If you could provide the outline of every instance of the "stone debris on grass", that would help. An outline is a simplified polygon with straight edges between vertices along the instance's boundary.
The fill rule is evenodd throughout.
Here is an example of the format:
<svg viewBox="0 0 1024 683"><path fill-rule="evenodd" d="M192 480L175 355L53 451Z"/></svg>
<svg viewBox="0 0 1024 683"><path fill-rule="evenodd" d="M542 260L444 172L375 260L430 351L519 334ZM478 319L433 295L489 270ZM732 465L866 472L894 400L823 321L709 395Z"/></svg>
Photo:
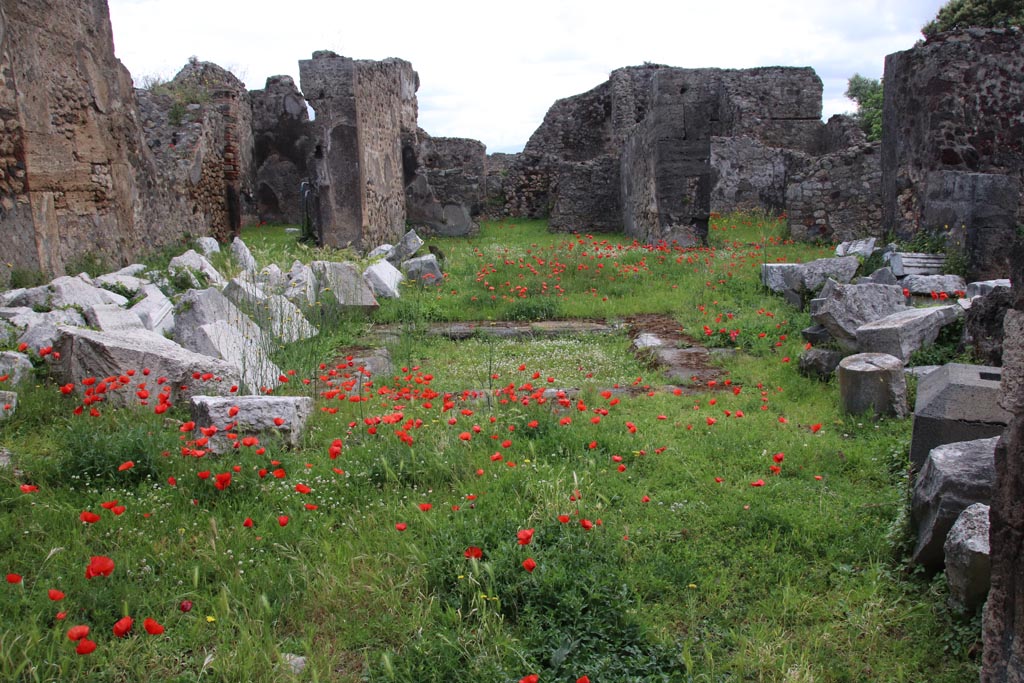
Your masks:
<svg viewBox="0 0 1024 683"><path fill-rule="evenodd" d="M884 353L861 353L846 357L839 363L837 372L841 407L846 414L858 415L870 412L875 416L892 415L901 418L907 415L907 389L902 360Z"/></svg>
<svg viewBox="0 0 1024 683"><path fill-rule="evenodd" d="M408 279L413 282L416 282L424 286L434 286L442 284L444 281L443 274L434 254L427 254L427 255L410 259L403 262L401 268Z"/></svg>
<svg viewBox="0 0 1024 683"><path fill-rule="evenodd" d="M870 352L885 353L899 358L906 363L914 351L931 344L937 339L942 328L958 320L962 315L961 309L955 305L920 308L908 308L867 323L856 329L856 347L861 352Z"/></svg>
<svg viewBox="0 0 1024 683"><path fill-rule="evenodd" d="M857 330L867 323L907 309L906 300L900 287L896 286L873 284L856 285L850 284L840 284L830 280L822 291L823 297L812 300L810 307L812 319L824 328L837 343L848 351L858 350Z"/></svg>
<svg viewBox="0 0 1024 683"><path fill-rule="evenodd" d="M242 393L256 393L278 386L281 369L273 363L263 346L263 336L258 338L246 335L227 320L219 319L198 326L189 337L190 349L206 356L220 359L234 367L243 384Z"/></svg>
<svg viewBox="0 0 1024 683"><path fill-rule="evenodd" d="M241 238L237 236L232 241L230 247L231 253L237 263L243 270L248 272L257 270L258 266L256 260L247 246Z"/></svg>
<svg viewBox="0 0 1024 683"><path fill-rule="evenodd" d="M239 385L240 375L237 368L221 360L188 350L163 336L149 331L138 331L110 333L69 326L59 326L59 335L54 345L54 358L50 366L54 378L59 384L72 383L78 387L82 378L119 376L129 369L148 369L152 378L164 377L171 390L171 403L195 393L229 394L230 387ZM135 404L138 400L134 391L107 391L104 402L115 405ZM198 375L202 379L196 380L193 375Z"/></svg>
<svg viewBox="0 0 1024 683"><path fill-rule="evenodd" d="M220 253L220 246L215 238L208 236L203 236L196 239L196 247L203 256L208 257L213 254Z"/></svg>
<svg viewBox="0 0 1024 683"><path fill-rule="evenodd" d="M196 395L190 399L191 420L195 422L197 431L200 427L218 426L218 431L208 444L217 453L228 452L233 446L224 435L229 431L241 437L248 436L275 435L281 437L288 446L297 447L301 442L307 421L313 410L313 400L309 397L283 396L218 396Z"/></svg>
<svg viewBox="0 0 1024 683"><path fill-rule="evenodd" d="M174 306L159 287L153 284L146 284L138 291L143 297L128 310L138 316L147 330L162 334L169 334L173 331L175 322L173 312Z"/></svg>
<svg viewBox="0 0 1024 683"><path fill-rule="evenodd" d="M90 326L105 332L111 332L135 330L142 330L146 329L138 315L133 312L115 304L104 304L89 306L84 312L85 321Z"/></svg>
<svg viewBox="0 0 1024 683"><path fill-rule="evenodd" d="M14 415L17 408L18 400L18 394L13 391L2 390L0 393L0 421L5 420Z"/></svg>
<svg viewBox="0 0 1024 683"><path fill-rule="evenodd" d="M400 298L400 286L405 277L402 273L389 262L385 260L380 260L365 268L363 275L374 295L380 298Z"/></svg>
<svg viewBox="0 0 1024 683"><path fill-rule="evenodd" d="M320 294L322 299L327 298L346 308L375 309L380 306L371 289L362 276L362 271L352 262L342 262L314 261L310 265L320 285Z"/></svg>
<svg viewBox="0 0 1024 683"><path fill-rule="evenodd" d="M226 286L226 281L209 260L192 249L172 259L167 268L172 275L185 272L192 274L193 287L201 284L194 274L200 274L204 275L209 285L220 287Z"/></svg>
<svg viewBox="0 0 1024 683"><path fill-rule="evenodd" d="M282 294L294 303L300 306L310 306L316 302L319 289L319 284L312 268L296 260L287 274L287 284Z"/></svg>
<svg viewBox="0 0 1024 683"><path fill-rule="evenodd" d="M206 324L222 321L237 330L238 334L261 347L266 347L266 339L260 328L219 290L213 287L201 290L188 290L179 300L175 309L174 339L184 347L199 352L199 347L195 339L199 327Z"/></svg>
<svg viewBox="0 0 1024 683"><path fill-rule="evenodd" d="M944 564L944 546L948 533L961 513L974 503L990 504L995 474L994 460L997 437L946 444L935 448L929 453L914 486L911 508L911 516L917 539L912 555L912 561L933 572L941 570Z"/></svg>
<svg viewBox="0 0 1024 683"><path fill-rule="evenodd" d="M28 356L24 353L13 351L0 352L0 376L6 375L7 379L0 384L3 387L15 387L24 379L30 376L33 370L33 366Z"/></svg>
<svg viewBox="0 0 1024 683"><path fill-rule="evenodd" d="M950 592L950 602L954 608L972 612L976 610L984 603L989 591L991 578L989 505L975 502L961 512L949 532L943 547L945 564L945 573Z"/></svg>

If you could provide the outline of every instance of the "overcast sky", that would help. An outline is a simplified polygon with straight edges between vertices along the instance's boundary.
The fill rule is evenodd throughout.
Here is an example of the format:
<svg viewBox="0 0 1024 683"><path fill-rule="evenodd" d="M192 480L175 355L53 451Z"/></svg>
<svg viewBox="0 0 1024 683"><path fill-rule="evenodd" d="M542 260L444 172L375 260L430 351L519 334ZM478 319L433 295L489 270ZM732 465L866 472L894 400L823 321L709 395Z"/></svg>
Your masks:
<svg viewBox="0 0 1024 683"><path fill-rule="evenodd" d="M849 75L882 76L885 54L910 48L921 36L918 29L934 16L946 0L620 0L515 0L504 5L480 0L395 0L348 2L336 0L109 0L116 52L138 83L146 76L172 77L191 56L227 67L253 89L262 88L268 75L287 74L299 81L298 61L323 48L358 59L404 58L420 73L419 125L432 135L477 138L491 151L519 152L554 100L584 92L603 82L614 68L651 62L674 66L739 68L776 65L813 67L824 82L824 117L855 108L843 95Z"/></svg>

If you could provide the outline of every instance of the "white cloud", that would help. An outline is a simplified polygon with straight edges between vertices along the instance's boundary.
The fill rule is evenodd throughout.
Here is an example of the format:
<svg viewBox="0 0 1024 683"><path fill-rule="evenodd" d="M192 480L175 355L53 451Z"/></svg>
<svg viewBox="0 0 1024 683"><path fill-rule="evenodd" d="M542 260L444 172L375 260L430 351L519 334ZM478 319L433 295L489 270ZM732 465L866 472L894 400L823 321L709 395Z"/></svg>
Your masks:
<svg viewBox="0 0 1024 683"><path fill-rule="evenodd" d="M323 48L363 60L400 57L411 62L420 75L420 125L433 135L471 137L484 141L490 151L519 151L555 100L583 92L601 83L613 69L648 61L676 66L739 68L770 65L813 66L825 83L824 116L854 108L843 96L847 78L854 73L880 78L885 54L910 48L919 37L918 28L934 16L945 0L863 0L835 3L818 0L733 1L591 0L521 0L511 5L452 0L429 3L398 0L382 3L342 3L320 0L284 5L278 0L109 0L117 55L137 79L149 75L173 76L192 54L230 69L252 88L261 88L270 75L287 74L298 79L298 61Z"/></svg>

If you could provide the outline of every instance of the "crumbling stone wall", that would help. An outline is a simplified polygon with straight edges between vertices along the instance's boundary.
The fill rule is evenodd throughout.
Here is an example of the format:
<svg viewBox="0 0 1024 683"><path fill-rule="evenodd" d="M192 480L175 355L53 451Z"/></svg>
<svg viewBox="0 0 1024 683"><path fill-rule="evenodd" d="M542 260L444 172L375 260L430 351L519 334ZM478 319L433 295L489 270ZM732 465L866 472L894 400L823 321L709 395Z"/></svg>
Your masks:
<svg viewBox="0 0 1024 683"><path fill-rule="evenodd" d="M782 211L786 204L787 154L785 149L766 145L758 139L745 136L729 137L716 136L711 138L711 165L716 174L711 199L711 211L718 213L763 209L775 212Z"/></svg>
<svg viewBox="0 0 1024 683"><path fill-rule="evenodd" d="M252 110L244 84L231 73L215 64L193 60L186 64L172 81L149 90L136 91L146 146L153 155L159 177L177 189L181 201L202 225L197 234L211 234L225 243L240 232L244 197L252 196Z"/></svg>
<svg viewBox="0 0 1024 683"><path fill-rule="evenodd" d="M3 113L5 136L3 143L4 195L0 212L8 255L4 260L15 267L63 274L66 265L87 251L115 260L138 245L125 228L133 224L133 181L129 147L138 143L131 96L132 84L125 68L114 58L111 31L105 3L98 0L48 2L29 0L2 4L0 50L3 55ZM3 268L5 282L10 270Z"/></svg>
<svg viewBox="0 0 1024 683"><path fill-rule="evenodd" d="M972 221L958 234L959 226L953 225L952 241L976 247L968 253L973 265L997 263L1003 274L1009 271L1005 247L1012 239L1015 226L1024 221L1024 199L1018 190L1024 177L1024 35L1020 29L970 29L941 34L911 49L889 55L885 62L882 157L884 228L906 238L922 231L935 232L945 227L937 222L951 219ZM993 182L965 176L955 181L949 173L1012 176L1017 182L999 186L997 197L986 194L994 189ZM946 191L960 185L962 207L950 208ZM1016 199L1016 212L1009 215L984 209L987 204L1003 206ZM945 201L941 211L929 209L929 201Z"/></svg>
<svg viewBox="0 0 1024 683"><path fill-rule="evenodd" d="M307 162L311 152L312 132L305 100L290 76L279 75L268 78L264 89L249 91L252 109L254 149L253 160L255 171L253 198L257 218L261 221L300 224L303 220L300 184L308 178Z"/></svg>
<svg viewBox="0 0 1024 683"><path fill-rule="evenodd" d="M553 228L571 230L625 229L662 238L668 235L689 241L703 232L710 208L701 193L710 188L713 177L706 172L713 159L728 165L727 184L718 194L722 202L752 203L757 196L779 207L784 200L782 154L772 146L812 152L822 145L821 83L812 70L775 67L743 70L683 69L651 64L615 70L608 81L585 93L555 102L514 166L509 170L502 190L508 215L549 216ZM738 168L757 168L758 180L753 184L740 182ZM641 155L656 152L656 165L651 169ZM672 121L688 108L693 112L685 123ZM723 140L740 136L750 142L731 144ZM696 173L689 181L675 176L678 172ZM723 138L712 155L710 138ZM589 205L584 185L591 182ZM655 226L652 216L664 213ZM613 166L619 161L617 184ZM669 81L680 86L671 93ZM679 136L671 143L664 135ZM684 230L686 221L697 221ZM691 137L699 131L700 141Z"/></svg>
<svg viewBox="0 0 1024 683"><path fill-rule="evenodd" d="M496 219L503 216L506 201L505 188L506 179L512 168L518 164L521 154L517 153L512 154L506 153L494 153L486 155L485 166L485 176L483 216L489 219Z"/></svg>
<svg viewBox="0 0 1024 683"><path fill-rule="evenodd" d="M414 227L421 227L430 233L451 236L473 234L478 228L477 217L481 214L485 200L486 184L486 147L480 141L464 138L431 137L420 128L417 137L415 177L406 187L408 221Z"/></svg>
<svg viewBox="0 0 1024 683"><path fill-rule="evenodd" d="M400 237L405 227L406 213L403 160L403 131L416 131L418 75L405 60L390 59L379 62L346 58L329 51L313 53L313 59L300 61L300 79L303 91L317 114L313 123L314 145L311 173L318 192L317 220L323 244L336 247L370 248L385 242L392 243Z"/></svg>
<svg viewBox="0 0 1024 683"><path fill-rule="evenodd" d="M882 237L881 174L881 155L879 143L863 143L816 157L790 153L785 193L785 205L792 237L798 240L844 241L870 236Z"/></svg>
<svg viewBox="0 0 1024 683"><path fill-rule="evenodd" d="M204 114L182 110L182 119L191 116L203 121L197 130L180 135L187 142L180 147L172 140L175 131L152 133L167 122L160 104L147 99L141 113L129 73L115 57L107 5L101 0L27 0L0 5L0 172L0 220L11 268L0 268L0 284L7 284L12 267L58 275L87 256L104 260L112 267L126 264L153 250L181 240L185 235L203 235L220 226L236 226L238 211L230 206L227 187L244 188L249 129L248 104L240 97L237 80L231 88L209 92ZM190 141L201 154L185 154ZM201 179L220 177L217 188Z"/></svg>
<svg viewBox="0 0 1024 683"><path fill-rule="evenodd" d="M1003 364L1000 402L1013 416L997 445L995 456L995 478L990 509L991 585L986 604L983 622L983 659L980 679L982 683L1020 683L1024 674L1024 574L1021 570L1024 565L1024 484L1024 287L1024 259L1019 242L1013 252L1011 270L1014 304L1004 318Z"/></svg>

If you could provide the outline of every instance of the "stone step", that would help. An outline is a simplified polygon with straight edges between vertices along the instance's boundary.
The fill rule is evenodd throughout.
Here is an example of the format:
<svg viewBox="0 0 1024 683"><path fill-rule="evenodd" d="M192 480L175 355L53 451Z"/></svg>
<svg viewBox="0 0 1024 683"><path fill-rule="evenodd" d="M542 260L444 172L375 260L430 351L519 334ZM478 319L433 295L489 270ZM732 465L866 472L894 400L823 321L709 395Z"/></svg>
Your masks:
<svg viewBox="0 0 1024 683"><path fill-rule="evenodd" d="M945 266L945 256L941 254L934 254L907 252L895 252L890 255L889 265L895 277L903 277L909 275L929 275L942 274Z"/></svg>

